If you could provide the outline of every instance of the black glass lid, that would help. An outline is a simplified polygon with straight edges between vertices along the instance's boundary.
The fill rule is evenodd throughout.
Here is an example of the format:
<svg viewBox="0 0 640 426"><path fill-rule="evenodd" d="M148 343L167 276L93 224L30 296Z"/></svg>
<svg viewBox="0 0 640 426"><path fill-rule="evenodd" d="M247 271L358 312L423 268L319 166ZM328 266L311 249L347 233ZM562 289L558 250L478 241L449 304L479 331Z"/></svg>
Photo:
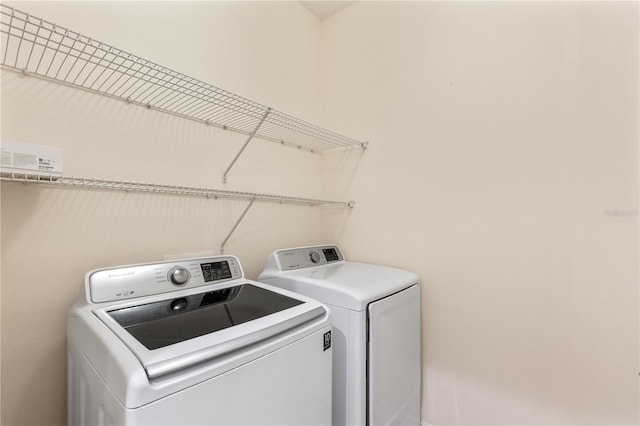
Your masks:
<svg viewBox="0 0 640 426"><path fill-rule="evenodd" d="M242 285L132 307L109 311L108 314L149 350L153 350L194 338L250 321L294 307L305 302L249 284Z"/></svg>

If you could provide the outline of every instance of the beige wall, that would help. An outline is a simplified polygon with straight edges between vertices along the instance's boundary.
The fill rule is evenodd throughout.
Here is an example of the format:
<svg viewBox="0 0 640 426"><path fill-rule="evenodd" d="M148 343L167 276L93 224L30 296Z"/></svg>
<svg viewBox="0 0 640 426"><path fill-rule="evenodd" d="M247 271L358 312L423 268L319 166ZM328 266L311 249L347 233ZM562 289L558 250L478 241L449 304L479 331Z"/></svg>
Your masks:
<svg viewBox="0 0 640 426"><path fill-rule="evenodd" d="M2 425L66 423L66 369L65 325L67 311L79 294L84 274L93 268L163 259L163 255L210 252L218 254L220 244L245 207L246 202L150 194L52 188L3 183L2 188ZM223 186L220 176L246 138L207 126L8 71L2 71L2 138L56 146L64 148L64 172L69 175L124 179L316 198L322 194L319 156L266 142L253 141L229 174L229 183ZM18 3L13 6L80 32L306 120L317 122L321 119L320 82L320 22L298 3L125 2ZM227 244L225 253L239 255L248 276L256 279L268 254L279 247L326 242L320 227L322 208L257 202Z"/></svg>
<svg viewBox="0 0 640 426"><path fill-rule="evenodd" d="M638 133L638 3L500 2L357 2L324 23L324 45L326 122L354 134L365 134L371 143L344 193L359 201L348 220L338 242L352 259L405 266L423 277L423 422L433 424L601 424L637 424L639 420Z"/></svg>
<svg viewBox="0 0 640 426"><path fill-rule="evenodd" d="M279 247L338 241L351 259L383 263L414 270L423 277L423 423L438 424L638 424L638 3L514 3L358 2L322 23L294 2L104 3L26 3L15 6L279 109L371 142L366 153L328 155L321 159L266 143L252 145L231 173L228 189L357 200L353 211L261 204L254 206L226 248L240 257L250 278L257 275L268 252ZM65 420L65 315L79 291L83 274L91 268L158 259L167 254L216 251L246 203L145 194L128 194L2 184L2 424L62 424ZM219 187L220 175L244 139L162 114L2 71L2 137L64 147L66 172L71 174Z"/></svg>

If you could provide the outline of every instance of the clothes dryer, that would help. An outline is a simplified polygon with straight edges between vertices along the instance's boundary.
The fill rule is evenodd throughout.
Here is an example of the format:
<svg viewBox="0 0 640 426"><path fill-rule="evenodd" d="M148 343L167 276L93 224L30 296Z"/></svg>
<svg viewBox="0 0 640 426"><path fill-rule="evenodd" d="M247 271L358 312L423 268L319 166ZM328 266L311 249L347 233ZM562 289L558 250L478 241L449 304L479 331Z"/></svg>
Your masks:
<svg viewBox="0 0 640 426"><path fill-rule="evenodd" d="M346 261L340 249L334 245L328 245L278 250L269 256L265 268L257 280L309 296L327 305L331 310L334 328L333 339L333 425L420 425L421 363L421 287L419 277L413 272L383 266Z"/></svg>

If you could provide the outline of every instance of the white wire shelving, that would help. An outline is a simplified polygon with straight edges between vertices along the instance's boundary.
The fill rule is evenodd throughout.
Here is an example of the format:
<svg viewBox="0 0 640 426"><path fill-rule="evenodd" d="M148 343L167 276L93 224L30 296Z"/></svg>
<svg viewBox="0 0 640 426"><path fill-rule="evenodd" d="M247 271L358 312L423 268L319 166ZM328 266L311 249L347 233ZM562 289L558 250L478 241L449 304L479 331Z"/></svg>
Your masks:
<svg viewBox="0 0 640 426"><path fill-rule="evenodd" d="M247 143L254 137L311 152L322 152L337 148L350 149L366 149L367 142L359 141L305 121L186 75L115 47L8 6L0 4L2 44L1 65L6 68L121 100L239 133L248 136Z"/></svg>
<svg viewBox="0 0 640 426"><path fill-rule="evenodd" d="M29 184L117 191L166 194L221 199L247 200L248 203L220 245L220 254L224 254L224 247L256 201L313 206L319 205L354 208L355 201L344 202L258 193L233 191L207 188L170 185L129 181L89 178L49 174L6 172L0 171L0 182Z"/></svg>
<svg viewBox="0 0 640 426"><path fill-rule="evenodd" d="M366 149L369 143L356 140L297 118L125 51L6 5L0 3L0 64L2 68L127 102L248 136L246 141L224 172L222 179L225 183L229 172L252 139L256 138L314 153L318 153L340 149ZM255 201L315 206L319 205L352 208L355 201L336 201L207 188L68 176L0 171L0 181L4 182L132 192L158 193L211 198L247 200L248 204L221 245L220 252L224 254L224 246L252 206Z"/></svg>
<svg viewBox="0 0 640 426"><path fill-rule="evenodd" d="M1 172L0 181L17 183L95 189L131 192L146 192L221 199L231 199L315 206L320 205L342 207L354 207L355 201L346 202L268 194L225 190L199 187L182 186L119 180L78 177L52 174L42 174L26 172Z"/></svg>

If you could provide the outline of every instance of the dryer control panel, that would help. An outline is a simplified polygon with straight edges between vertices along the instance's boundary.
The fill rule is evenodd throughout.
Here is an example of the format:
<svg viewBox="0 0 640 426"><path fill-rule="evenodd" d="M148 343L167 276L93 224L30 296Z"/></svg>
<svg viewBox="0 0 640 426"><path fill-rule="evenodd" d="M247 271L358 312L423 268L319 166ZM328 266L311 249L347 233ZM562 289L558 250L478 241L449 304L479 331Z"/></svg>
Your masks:
<svg viewBox="0 0 640 426"><path fill-rule="evenodd" d="M274 253L280 270L285 271L319 266L337 262L344 261L343 254L337 246L332 245L326 246L317 246L280 250Z"/></svg>
<svg viewBox="0 0 640 426"><path fill-rule="evenodd" d="M243 272L238 259L233 256L212 257L180 260L157 263L125 266L91 271L85 276L85 287L88 301L95 303L127 299L164 293L190 288L219 283L243 277Z"/></svg>

